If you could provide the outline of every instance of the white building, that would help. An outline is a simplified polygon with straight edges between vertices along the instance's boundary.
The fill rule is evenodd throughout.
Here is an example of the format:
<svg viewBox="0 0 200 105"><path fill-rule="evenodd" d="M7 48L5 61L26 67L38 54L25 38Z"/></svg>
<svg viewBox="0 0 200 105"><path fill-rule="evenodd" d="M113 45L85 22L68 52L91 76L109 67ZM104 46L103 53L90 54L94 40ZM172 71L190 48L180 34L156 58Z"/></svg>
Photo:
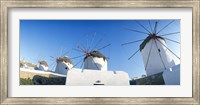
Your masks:
<svg viewBox="0 0 200 105"><path fill-rule="evenodd" d="M66 85L73 86L87 86L100 85L117 86L125 86L130 85L129 81L129 77L127 73L122 71L103 71L99 70L85 69L82 71L79 69L73 68L73 69L68 71L68 73L66 81Z"/></svg>

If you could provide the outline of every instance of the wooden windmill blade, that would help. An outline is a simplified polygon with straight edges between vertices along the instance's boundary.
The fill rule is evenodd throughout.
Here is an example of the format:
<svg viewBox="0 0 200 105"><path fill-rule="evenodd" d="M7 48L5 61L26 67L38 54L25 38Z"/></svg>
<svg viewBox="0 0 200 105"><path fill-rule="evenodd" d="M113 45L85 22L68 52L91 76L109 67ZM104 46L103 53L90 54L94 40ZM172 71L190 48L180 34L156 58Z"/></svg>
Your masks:
<svg viewBox="0 0 200 105"><path fill-rule="evenodd" d="M171 32L173 33L169 33L158 35L159 36L166 36L178 34L181 32Z"/></svg>
<svg viewBox="0 0 200 105"><path fill-rule="evenodd" d="M128 42L121 44L122 46L135 43L138 42L144 41L146 39L141 39L139 40Z"/></svg>
<svg viewBox="0 0 200 105"><path fill-rule="evenodd" d="M147 35L148 35L150 34L142 31L140 31L128 28L124 28L124 29L135 32L140 33Z"/></svg>
<svg viewBox="0 0 200 105"><path fill-rule="evenodd" d="M135 22L140 25L142 28L148 32L148 34L151 34L151 32L143 25L138 21Z"/></svg>

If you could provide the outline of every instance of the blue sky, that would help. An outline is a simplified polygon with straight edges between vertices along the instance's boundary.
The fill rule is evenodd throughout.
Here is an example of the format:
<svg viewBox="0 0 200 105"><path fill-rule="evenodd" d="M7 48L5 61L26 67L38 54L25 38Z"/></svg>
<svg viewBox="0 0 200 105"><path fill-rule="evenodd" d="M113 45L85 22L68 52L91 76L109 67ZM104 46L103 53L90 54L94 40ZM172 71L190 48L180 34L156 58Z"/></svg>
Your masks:
<svg viewBox="0 0 200 105"><path fill-rule="evenodd" d="M49 68L52 69L55 64L55 58L61 56L65 55L71 58L84 54L72 49L78 49L77 47L79 46L83 48L91 48L98 44L94 49L97 49L109 44L112 44L99 52L103 53L107 57L109 57L108 65L108 69L115 71L119 70L124 71L128 73L130 77L139 77L145 73L142 57L139 51L132 59L128 60L128 59L133 53L139 49L139 46L143 41L123 46L121 44L137 40L144 39L148 35L124 29L127 28L132 29L144 32L148 32L144 28L136 23L138 22L142 24L147 30L151 31L149 21L153 29L156 20L24 20L20 20L20 58L33 63L37 63L39 59L40 60L46 60L50 66ZM176 32L180 32L180 20L176 20L172 22L172 20L158 20L157 30L160 30L164 27L169 23L173 22L159 33L160 35L170 33ZM168 46L174 53L180 57L180 44L175 43L171 41L166 40ZM167 38L180 42L180 34L173 34L175 35L164 36ZM78 62L83 60L83 57L72 60L74 64L78 63ZM181 61L176 58L173 54L171 54L178 65ZM80 63L77 66L78 69L81 65ZM49 57L53 56L54 58Z"/></svg>

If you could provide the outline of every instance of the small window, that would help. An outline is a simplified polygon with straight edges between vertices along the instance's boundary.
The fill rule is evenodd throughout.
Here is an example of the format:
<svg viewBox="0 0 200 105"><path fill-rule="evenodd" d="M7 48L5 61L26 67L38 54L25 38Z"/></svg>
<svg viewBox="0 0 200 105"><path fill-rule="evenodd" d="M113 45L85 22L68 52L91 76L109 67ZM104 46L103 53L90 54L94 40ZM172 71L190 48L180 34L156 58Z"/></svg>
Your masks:
<svg viewBox="0 0 200 105"><path fill-rule="evenodd" d="M92 84L95 85L105 85L103 84Z"/></svg>
<svg viewBox="0 0 200 105"><path fill-rule="evenodd" d="M100 80L98 80L92 85L105 85L103 84L102 84Z"/></svg>

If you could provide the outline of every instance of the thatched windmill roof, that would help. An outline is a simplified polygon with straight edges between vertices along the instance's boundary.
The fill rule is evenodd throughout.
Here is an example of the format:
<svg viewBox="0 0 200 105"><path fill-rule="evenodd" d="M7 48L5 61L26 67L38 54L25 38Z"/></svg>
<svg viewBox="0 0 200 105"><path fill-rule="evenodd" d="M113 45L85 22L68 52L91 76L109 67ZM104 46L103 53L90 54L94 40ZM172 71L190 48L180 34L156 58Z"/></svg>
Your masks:
<svg viewBox="0 0 200 105"><path fill-rule="evenodd" d="M26 61L20 61L20 67L24 67L22 66L26 65L30 67L33 67L34 68L38 66L36 65Z"/></svg>
<svg viewBox="0 0 200 105"><path fill-rule="evenodd" d="M108 59L102 54L98 51L95 50L95 51L90 52L89 54L85 56L84 60L84 62L86 58L90 56L94 57L103 58L105 62L106 59L108 62Z"/></svg>
<svg viewBox="0 0 200 105"><path fill-rule="evenodd" d="M46 61L43 60L38 62L40 63L38 64L43 65L47 67L48 65Z"/></svg>
<svg viewBox="0 0 200 105"><path fill-rule="evenodd" d="M152 39L161 39L165 41L165 39L163 37L154 35L150 35L147 37L146 38L140 45L140 51L142 51L142 50L148 42Z"/></svg>
<svg viewBox="0 0 200 105"><path fill-rule="evenodd" d="M57 64L59 62L63 62L67 63L67 62L71 64L73 64L73 62L66 56L62 57L57 58L56 62L57 60Z"/></svg>
<svg viewBox="0 0 200 105"><path fill-rule="evenodd" d="M23 67L24 65L24 63L20 61L20 67Z"/></svg>

